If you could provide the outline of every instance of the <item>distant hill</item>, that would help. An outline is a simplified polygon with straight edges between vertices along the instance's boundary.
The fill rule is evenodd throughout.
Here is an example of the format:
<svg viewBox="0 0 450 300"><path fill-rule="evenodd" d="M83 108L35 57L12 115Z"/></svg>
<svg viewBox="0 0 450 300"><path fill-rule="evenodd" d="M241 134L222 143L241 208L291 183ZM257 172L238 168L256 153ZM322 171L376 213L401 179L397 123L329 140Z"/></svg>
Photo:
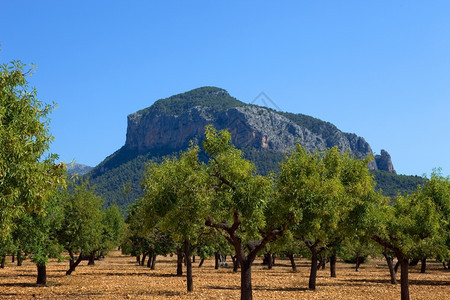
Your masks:
<svg viewBox="0 0 450 300"><path fill-rule="evenodd" d="M90 172L93 168L93 167L82 164L75 163L71 163L67 165L67 170L69 174L69 175L73 175L78 174L76 175L82 176Z"/></svg>
<svg viewBox="0 0 450 300"><path fill-rule="evenodd" d="M232 136L232 141L236 146L244 151L246 157L255 162L259 173L266 174L270 171L277 171L279 162L283 159L283 155L287 153L298 143L311 152L336 146L342 151L348 151L358 158L364 158L373 154L371 147L363 138L351 133L344 133L332 124L306 115L277 111L264 107L244 103L231 96L223 89L215 87L204 87L156 101L153 105L129 115L125 145L109 156L89 173L91 183L95 184L97 191L110 203L117 203L124 207L135 201L142 193L140 183L144 173L145 163L150 160L160 160L167 155L175 155L189 146L190 141L200 144L204 138L204 127L208 124L212 124L218 129L228 129ZM368 169L395 172L389 154L383 150L383 158L377 157L369 164Z"/></svg>
<svg viewBox="0 0 450 300"><path fill-rule="evenodd" d="M419 185L424 185L426 179L422 177L418 176L403 175L399 175L390 172L377 170L372 170L371 172L377 184L376 189L382 191L383 195L391 197L395 197L395 196L413 192L417 187Z"/></svg>

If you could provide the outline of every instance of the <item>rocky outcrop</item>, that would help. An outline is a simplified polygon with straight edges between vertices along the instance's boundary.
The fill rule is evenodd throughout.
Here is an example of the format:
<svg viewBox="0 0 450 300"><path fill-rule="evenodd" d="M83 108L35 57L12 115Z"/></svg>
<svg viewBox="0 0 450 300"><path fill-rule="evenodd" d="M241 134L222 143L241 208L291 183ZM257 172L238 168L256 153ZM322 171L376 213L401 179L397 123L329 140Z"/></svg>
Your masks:
<svg viewBox="0 0 450 300"><path fill-rule="evenodd" d="M160 100L151 107L129 115L126 142L124 148L142 154L154 151L160 153L162 148L167 153L187 148L191 140L201 142L204 134L204 127L208 124L212 124L218 129L228 129L232 136L233 143L239 148L250 148L258 150L283 153L293 148L295 144L299 143L309 151L322 150L337 145L342 152L349 151L359 158L363 158L373 153L369 144L363 138L353 134L343 133L332 124L308 117L308 123L299 120L296 114L291 117L267 108L254 105L247 105L232 98L226 91L216 88L201 88L193 91L171 97L164 100ZM378 169L376 161L372 161L369 165L369 169ZM238 101L231 103L231 107L225 101ZM178 106L184 106L181 111ZM313 124L308 127L304 124ZM189 93L194 93L195 97Z"/></svg>
<svg viewBox="0 0 450 300"><path fill-rule="evenodd" d="M392 163L391 157L389 153L385 150L383 148L380 155L375 155L375 160L377 167L378 170L386 171L392 173L396 174L396 172Z"/></svg>

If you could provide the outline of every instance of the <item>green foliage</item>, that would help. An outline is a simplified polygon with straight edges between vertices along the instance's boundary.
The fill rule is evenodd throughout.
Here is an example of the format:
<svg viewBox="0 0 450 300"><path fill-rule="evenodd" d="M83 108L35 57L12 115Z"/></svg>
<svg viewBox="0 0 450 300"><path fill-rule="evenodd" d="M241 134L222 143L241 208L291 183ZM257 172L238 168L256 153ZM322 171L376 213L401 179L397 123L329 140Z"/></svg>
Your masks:
<svg viewBox="0 0 450 300"><path fill-rule="evenodd" d="M110 206L103 211L103 217L102 222L104 230L102 237L102 252L105 253L111 250L120 245L124 238L125 230L125 224L123 215L119 207L115 204Z"/></svg>
<svg viewBox="0 0 450 300"><path fill-rule="evenodd" d="M295 152L282 163L277 187L279 202L290 204L293 217L293 230L297 236L308 239L327 241L329 233L334 231L337 227L339 221L346 208L344 205L343 187L340 183L339 172L339 157L336 147L323 155L319 153L308 154L305 149L298 145Z"/></svg>
<svg viewBox="0 0 450 300"><path fill-rule="evenodd" d="M17 226L14 235L17 238L15 242L23 252L31 254L32 261L36 263L39 266L45 266L49 257L54 257L61 258L60 254L62 253L63 249L57 238L57 232L61 227L64 220L63 207L59 192L53 195L45 204L43 212L38 213L22 214L20 218L17 221Z"/></svg>
<svg viewBox="0 0 450 300"><path fill-rule="evenodd" d="M142 202L146 217L150 222L149 229L156 226L166 232L170 232L175 239L181 243L186 239L195 240L198 235L202 230L205 217L205 213L208 208L207 198L208 197L205 167L198 159L199 147L191 147L188 151L181 154L180 158L166 158L161 164L151 163L148 166L147 175L144 180L143 185L145 192Z"/></svg>
<svg viewBox="0 0 450 300"><path fill-rule="evenodd" d="M345 262L350 263L356 263L357 258L362 258L365 263L369 257L375 257L379 256L381 252L379 247L375 243L369 239L364 239L357 235L347 236L342 243L338 249L338 256L342 258Z"/></svg>
<svg viewBox="0 0 450 300"><path fill-rule="evenodd" d="M60 198L59 200L56 195L54 198L47 202L45 213L41 214L32 214L32 223L29 229L33 230L32 235L32 242L28 246L24 248L25 252L32 254L32 261L41 266L47 263L48 258L61 258L61 253L63 249L57 238L57 231L61 228L63 220L63 213Z"/></svg>
<svg viewBox="0 0 450 300"><path fill-rule="evenodd" d="M48 117L54 106L45 104L36 98L36 89L29 89L26 77L32 71L24 72L25 65L17 61L7 64L0 65L0 240L5 240L14 228L14 220L24 213L42 212L47 200L53 193L56 187L64 184L63 171L64 165L55 165L56 155L46 155L53 138L49 132L49 121Z"/></svg>
<svg viewBox="0 0 450 300"><path fill-rule="evenodd" d="M382 245L396 252L397 257L407 258L424 258L433 256L444 257L448 258L449 253L448 246L449 228L450 188L449 178L445 178L437 172L433 172L431 179L427 181L423 187L419 187L416 192L402 196L398 196L391 205L385 203L383 207L379 207L372 213L376 218L372 229L374 233L374 239Z"/></svg>
<svg viewBox="0 0 450 300"><path fill-rule="evenodd" d="M239 227L239 234L247 239L255 239L260 238L260 231L266 227L266 220L265 216L266 208L272 204L268 203L273 200L273 182L270 178L255 174L255 165L251 162L243 158L243 152L235 147L231 143L231 136L229 132L225 130L218 132L211 126L206 126L206 138L203 144L205 150L210 157L208 165L208 172L210 180L210 186L212 186L215 192L210 205L212 209L209 216L216 223L225 222L232 225L235 221L235 212L239 215L240 224Z"/></svg>
<svg viewBox="0 0 450 300"><path fill-rule="evenodd" d="M196 106L204 106L216 111L220 111L235 107L247 105L246 104L230 96L225 90L214 87L204 87L195 89L188 92L172 96L166 99L157 100L151 107L136 112L140 115L145 115L154 112L176 115L179 115Z"/></svg>
<svg viewBox="0 0 450 300"><path fill-rule="evenodd" d="M425 178L418 176L399 175L389 172L376 170L372 170L370 174L374 175L374 179L377 183L376 190L382 192L383 195L393 198L397 196L411 193L415 191L418 186L423 186L427 180Z"/></svg>
<svg viewBox="0 0 450 300"><path fill-rule="evenodd" d="M74 253L78 252L89 253L92 251L96 251L102 248L103 234L104 232L102 207L103 199L95 195L95 194L87 181L81 181L80 184L75 186L72 193L67 192L64 196L64 222L59 234L59 239L66 250Z"/></svg>

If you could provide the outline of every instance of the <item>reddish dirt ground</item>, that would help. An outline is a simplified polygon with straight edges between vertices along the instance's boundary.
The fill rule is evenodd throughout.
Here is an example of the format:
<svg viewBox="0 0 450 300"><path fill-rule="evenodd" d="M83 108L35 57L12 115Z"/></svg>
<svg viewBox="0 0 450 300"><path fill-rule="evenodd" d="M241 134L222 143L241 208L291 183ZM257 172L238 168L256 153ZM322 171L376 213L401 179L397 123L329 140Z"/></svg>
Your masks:
<svg viewBox="0 0 450 300"><path fill-rule="evenodd" d="M82 262L71 276L64 276L69 263L52 261L48 265L48 286L35 286L36 268L28 259L20 268L10 262L0 272L0 299L240 299L240 273L233 273L231 268L214 269L213 259L206 260L202 267L198 269L198 259L194 266L194 292L187 294L185 277L174 277L176 262L175 257L158 257L155 271L139 266L133 257L122 256L118 251L113 251L104 260L96 261L96 265L87 267L87 262ZM253 299L400 299L400 285L390 285L389 280L389 273L384 261L374 260L362 266L356 273L352 265L337 262L337 278L330 278L329 269L319 270L316 291L307 290L309 270L307 260L297 260L298 272L292 273L288 260L279 259L273 269L269 270L260 264L260 258L252 268ZM410 289L411 299L449 299L450 289L450 271L444 271L441 264L429 262L427 273L422 275L419 271L420 265L410 269Z"/></svg>

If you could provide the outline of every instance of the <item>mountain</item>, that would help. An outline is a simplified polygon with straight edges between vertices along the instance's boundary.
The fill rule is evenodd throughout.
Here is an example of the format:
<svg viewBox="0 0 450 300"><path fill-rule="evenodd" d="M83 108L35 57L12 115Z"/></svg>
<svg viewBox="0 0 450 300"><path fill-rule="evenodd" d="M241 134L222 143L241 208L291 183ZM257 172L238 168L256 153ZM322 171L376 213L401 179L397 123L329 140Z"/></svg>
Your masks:
<svg viewBox="0 0 450 300"><path fill-rule="evenodd" d="M153 105L129 115L125 145L107 158L89 173L91 180L97 187L97 191L104 196L108 203L115 202L125 206L135 201L142 193L140 182L143 175L145 162L151 159L159 161L166 155L175 155L189 146L190 141L201 144L204 134L204 127L208 124L213 124L216 129L228 129L232 136L232 141L236 146L244 151L246 157L254 161L258 171L263 174L278 170L278 163L283 159L283 155L299 143L310 152L336 146L343 152L348 151L358 158L364 158L373 154L371 147L363 138L351 133L344 133L332 124L306 115L275 111L269 108L244 103L229 95L226 90L215 87L204 87L156 101ZM369 169L395 173L389 154L383 149L380 156L376 156L369 164Z"/></svg>
<svg viewBox="0 0 450 300"><path fill-rule="evenodd" d="M67 165L67 170L70 176L71 175L76 175L82 176L90 172L93 168L93 167L82 164L74 163L72 163Z"/></svg>

